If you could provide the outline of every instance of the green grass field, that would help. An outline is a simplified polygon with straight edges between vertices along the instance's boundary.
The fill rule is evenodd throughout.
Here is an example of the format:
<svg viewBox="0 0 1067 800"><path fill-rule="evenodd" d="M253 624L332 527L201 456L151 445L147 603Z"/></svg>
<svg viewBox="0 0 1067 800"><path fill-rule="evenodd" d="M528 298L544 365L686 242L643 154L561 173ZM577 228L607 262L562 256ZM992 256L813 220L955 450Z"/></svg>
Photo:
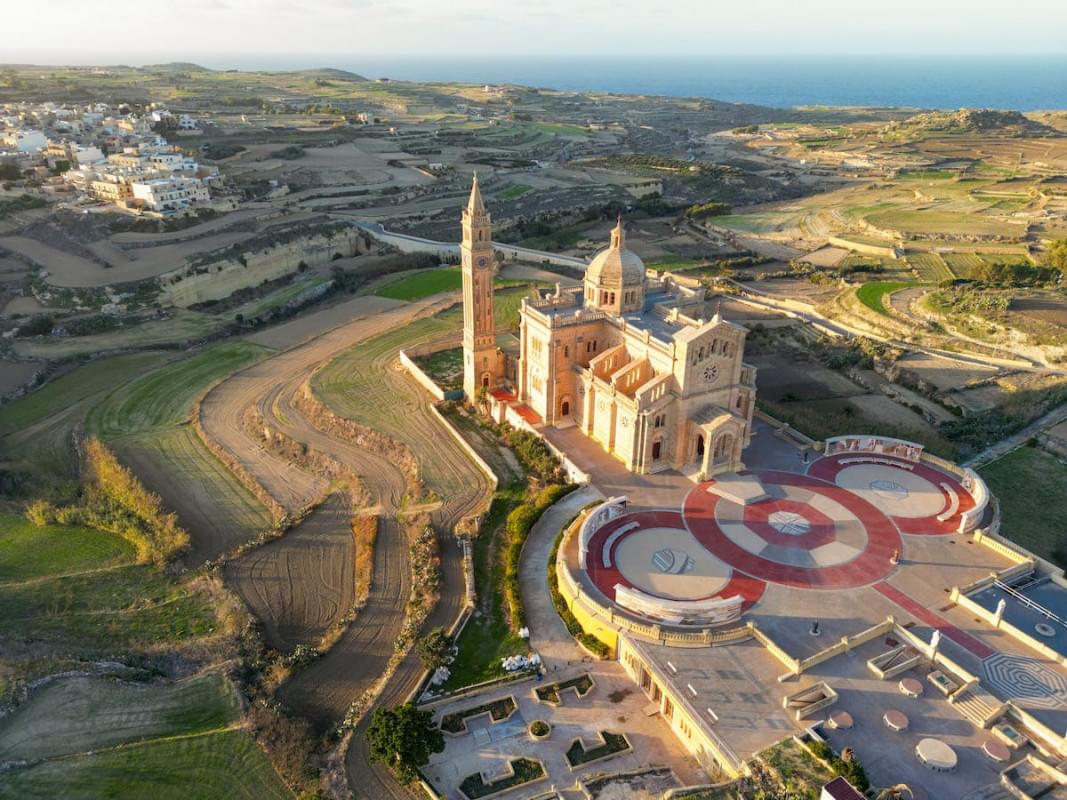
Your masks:
<svg viewBox="0 0 1067 800"><path fill-rule="evenodd" d="M879 314L888 316L889 312L885 304L886 297L896 291L916 285L914 282L873 282L862 285L856 292L858 298L863 305Z"/></svg>
<svg viewBox="0 0 1067 800"><path fill-rule="evenodd" d="M940 254L935 253L918 251L907 253L907 261L915 270L919 279L924 282L937 283L955 278L954 274Z"/></svg>
<svg viewBox="0 0 1067 800"><path fill-rule="evenodd" d="M933 234L955 236L993 236L1016 237L1023 236L1027 230L1025 225L1007 222L995 217L972 213L968 213L898 208L873 214L867 217L867 221L880 228L910 234Z"/></svg>
<svg viewBox="0 0 1067 800"><path fill-rule="evenodd" d="M87 421L89 431L103 438L112 438L177 424L186 420L195 397L216 381L269 355L273 350L247 342L233 341L216 345L158 369L118 388L90 412Z"/></svg>
<svg viewBox="0 0 1067 800"><path fill-rule="evenodd" d="M49 649L68 657L99 657L120 652L138 651L210 635L216 631L217 622L212 599L204 594L194 593L149 566L128 565L93 573L38 579L32 581L0 585L0 651L19 649L30 644L38 651Z"/></svg>
<svg viewBox="0 0 1067 800"><path fill-rule="evenodd" d="M141 352L99 360L78 368L47 384L28 395L0 409L0 438L15 432L24 430L85 400L112 390L115 386L128 382L138 375L163 363L172 355L159 352Z"/></svg>
<svg viewBox="0 0 1067 800"><path fill-rule="evenodd" d="M448 267L417 272L386 284L374 293L380 296L398 300L412 301L443 292L458 291L462 288L462 276L459 267Z"/></svg>
<svg viewBox="0 0 1067 800"><path fill-rule="evenodd" d="M229 726L240 717L241 708L233 687L221 672L211 672L172 684L139 684L112 679L76 676L55 681L34 693L30 700L0 721L0 761L36 761L98 750L147 739L208 732Z"/></svg>
<svg viewBox="0 0 1067 800"><path fill-rule="evenodd" d="M1002 517L1001 534L1038 555L1067 568L1067 522L1057 505L1048 499L1062 497L1067 491L1067 468L1052 455L1036 447L1023 447L977 470L1000 502Z"/></svg>
<svg viewBox="0 0 1067 800"><path fill-rule="evenodd" d="M216 331L224 323L220 319L207 314L185 310L176 310L170 318L162 320L153 320L103 333L77 337L18 340L13 348L21 357L48 359L60 359L126 349L174 345L198 340Z"/></svg>
<svg viewBox="0 0 1067 800"><path fill-rule="evenodd" d="M507 201L516 199L533 190L533 187L523 184L513 184L504 190L496 194L496 198L500 200Z"/></svg>
<svg viewBox="0 0 1067 800"><path fill-rule="evenodd" d="M135 555L134 547L124 539L114 534L88 528L53 525L37 527L21 516L0 513L0 583L23 581L44 576L104 568L132 562Z"/></svg>
<svg viewBox="0 0 1067 800"><path fill-rule="evenodd" d="M33 767L0 773L0 799L61 798L65 800L97 800L101 798L150 798L157 800L289 800L294 796L280 780L263 751L249 735L238 729L191 736L159 740L46 762Z"/></svg>

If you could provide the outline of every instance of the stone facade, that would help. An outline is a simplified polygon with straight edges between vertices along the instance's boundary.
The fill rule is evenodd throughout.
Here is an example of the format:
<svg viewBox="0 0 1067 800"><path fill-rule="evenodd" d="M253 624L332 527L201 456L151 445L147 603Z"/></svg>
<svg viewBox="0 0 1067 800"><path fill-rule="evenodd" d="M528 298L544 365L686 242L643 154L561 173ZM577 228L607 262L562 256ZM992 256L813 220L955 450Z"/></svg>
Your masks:
<svg viewBox="0 0 1067 800"><path fill-rule="evenodd" d="M476 281L481 257L492 265L488 217L475 184L463 221L465 389L472 399L480 387L505 388L545 424L562 427L575 425L633 472L648 473L674 468L696 479L742 468L741 455L750 440L755 398L755 368L743 362L746 329L719 317L705 320L703 290L686 288L668 279L650 278L640 258L625 247L625 233L621 220L612 233L610 246L592 259L581 289L561 290L524 301L520 313L520 353L513 369L489 354L485 323L485 302L491 303L491 274L488 287Z"/></svg>

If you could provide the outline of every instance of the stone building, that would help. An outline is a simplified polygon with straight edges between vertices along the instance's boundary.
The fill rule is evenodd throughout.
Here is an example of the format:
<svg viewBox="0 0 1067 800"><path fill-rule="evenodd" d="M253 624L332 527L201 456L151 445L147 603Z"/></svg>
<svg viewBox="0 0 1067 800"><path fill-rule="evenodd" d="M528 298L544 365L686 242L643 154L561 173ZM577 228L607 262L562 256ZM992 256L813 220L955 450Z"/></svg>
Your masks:
<svg viewBox="0 0 1067 800"><path fill-rule="evenodd" d="M496 390L496 400L524 407L524 418L559 427L578 426L582 432L634 472L647 473L673 468L697 479L741 467L741 453L750 441L755 398L755 368L743 362L746 329L715 315L709 320L704 318L704 293L649 274L640 258L627 248L621 219L612 232L610 246L596 255L588 266L582 287L525 298L520 311L520 351L513 370L495 344L492 309L492 249L489 219L476 181L463 216L462 266L464 293L464 386L468 396L475 399L480 388Z"/></svg>

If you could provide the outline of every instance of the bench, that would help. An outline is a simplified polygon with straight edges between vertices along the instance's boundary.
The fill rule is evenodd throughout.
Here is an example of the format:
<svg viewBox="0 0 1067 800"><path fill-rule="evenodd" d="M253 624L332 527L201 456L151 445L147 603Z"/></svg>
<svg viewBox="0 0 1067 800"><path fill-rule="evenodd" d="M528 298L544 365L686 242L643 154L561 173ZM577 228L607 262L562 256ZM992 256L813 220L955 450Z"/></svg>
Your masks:
<svg viewBox="0 0 1067 800"><path fill-rule="evenodd" d="M949 507L937 516L938 521L944 522L957 514L960 507L960 499L958 494L950 484L942 482L939 487L949 495Z"/></svg>
<svg viewBox="0 0 1067 800"><path fill-rule="evenodd" d="M843 465L847 465L869 463L885 465L907 470L912 472L914 468L912 464L902 462L874 456L844 458L839 461Z"/></svg>
<svg viewBox="0 0 1067 800"><path fill-rule="evenodd" d="M620 527L608 536L602 548L602 560L604 567L609 568L612 566L611 553L612 548L617 541L623 536L641 526L637 521L632 521Z"/></svg>

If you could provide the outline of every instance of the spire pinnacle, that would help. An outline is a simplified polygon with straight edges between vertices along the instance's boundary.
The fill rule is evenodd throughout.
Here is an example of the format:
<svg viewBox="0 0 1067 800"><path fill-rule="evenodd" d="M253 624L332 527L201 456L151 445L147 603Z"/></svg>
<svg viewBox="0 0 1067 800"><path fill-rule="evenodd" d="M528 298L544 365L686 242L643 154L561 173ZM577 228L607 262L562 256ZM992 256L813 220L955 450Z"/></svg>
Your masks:
<svg viewBox="0 0 1067 800"><path fill-rule="evenodd" d="M473 215L478 215L485 214L486 210L480 190L477 172L475 171L473 176L471 192L467 207L468 212Z"/></svg>

